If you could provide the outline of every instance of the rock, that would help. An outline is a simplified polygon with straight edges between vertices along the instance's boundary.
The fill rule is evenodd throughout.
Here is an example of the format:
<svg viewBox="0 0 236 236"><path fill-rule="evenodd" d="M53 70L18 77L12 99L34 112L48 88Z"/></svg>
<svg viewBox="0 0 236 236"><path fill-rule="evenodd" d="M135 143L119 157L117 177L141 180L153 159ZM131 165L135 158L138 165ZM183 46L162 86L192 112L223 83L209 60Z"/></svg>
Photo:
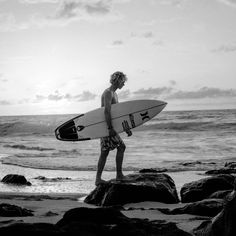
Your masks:
<svg viewBox="0 0 236 236"><path fill-rule="evenodd" d="M143 169L139 170L139 173L156 173L165 172L168 170L165 168L146 168L148 169Z"/></svg>
<svg viewBox="0 0 236 236"><path fill-rule="evenodd" d="M41 235L48 236L52 236L56 235L65 236L64 232L61 231L56 225L48 223L13 223L7 226L0 227L0 235L14 235L33 236L31 235L38 236L43 236Z"/></svg>
<svg viewBox="0 0 236 236"><path fill-rule="evenodd" d="M233 190L221 190L223 191L219 191L215 192L208 197L209 198L214 198L223 199L229 195L232 191Z"/></svg>
<svg viewBox="0 0 236 236"><path fill-rule="evenodd" d="M194 230L194 234L197 236L235 236L236 234L236 226L235 222L236 216L236 193L234 190L227 199L225 203L225 205L222 211L210 221L203 222L201 225Z"/></svg>
<svg viewBox="0 0 236 236"><path fill-rule="evenodd" d="M9 221L1 225L0 226L0 235L14 235L35 236L50 235L64 236L68 235L89 236L101 236L99 235L108 236L137 236L159 235L166 236L190 236L192 235L178 228L175 223L170 222L168 223L162 220L158 221L150 221L146 219L136 219L128 218L116 209L108 207L104 208L89 208L81 207L77 208L71 209L65 213L62 219L55 224L43 223L29 223Z"/></svg>
<svg viewBox="0 0 236 236"><path fill-rule="evenodd" d="M72 209L66 212L63 217L56 225L62 230L71 234L81 233L78 235L111 235L117 236L124 235L122 236L151 235L158 235L169 236L174 235L185 236L189 236L190 234L177 228L174 223L166 223L162 221L151 221L139 219L132 219L127 217L117 210L113 208L108 207L94 208L86 208L82 207Z"/></svg>
<svg viewBox="0 0 236 236"><path fill-rule="evenodd" d="M181 199L183 203L200 201L201 200L208 198L211 194L220 190L232 190L234 186L234 183L235 177L231 175L217 175L210 177L201 179L197 181L192 181L194 182L184 184L180 191Z"/></svg>
<svg viewBox="0 0 236 236"><path fill-rule="evenodd" d="M21 175L12 174L8 174L10 175L7 175L3 178L1 182L8 184L12 184L23 185L31 186L32 185L31 183L27 181L25 177Z"/></svg>
<svg viewBox="0 0 236 236"><path fill-rule="evenodd" d="M223 208L223 200L221 199L206 199L204 200L192 203L187 204L183 207L172 209L174 210L164 209L157 209L160 211L165 214L171 215L184 214L189 214L203 216L210 216L208 217L216 216Z"/></svg>
<svg viewBox="0 0 236 236"><path fill-rule="evenodd" d="M225 167L234 169L232 168L236 168L236 162L226 162L224 166Z"/></svg>
<svg viewBox="0 0 236 236"><path fill-rule="evenodd" d="M156 201L166 203L178 203L179 201L174 181L169 175L162 173L140 173L138 174L133 174L126 176L128 180L122 181L115 181L111 180L106 183L103 183L99 185L85 198L85 202L89 204L93 204L101 206L108 206L123 205L129 203L133 203L145 201Z"/></svg>
<svg viewBox="0 0 236 236"><path fill-rule="evenodd" d="M205 172L206 175L212 175L227 174L234 174L236 173L236 169L230 168L223 168L219 169L211 170Z"/></svg>
<svg viewBox="0 0 236 236"><path fill-rule="evenodd" d="M33 211L23 208L22 208L18 206L4 203L1 203L0 206L0 216L7 217L20 217L29 216L33 216L32 211L33 213Z"/></svg>

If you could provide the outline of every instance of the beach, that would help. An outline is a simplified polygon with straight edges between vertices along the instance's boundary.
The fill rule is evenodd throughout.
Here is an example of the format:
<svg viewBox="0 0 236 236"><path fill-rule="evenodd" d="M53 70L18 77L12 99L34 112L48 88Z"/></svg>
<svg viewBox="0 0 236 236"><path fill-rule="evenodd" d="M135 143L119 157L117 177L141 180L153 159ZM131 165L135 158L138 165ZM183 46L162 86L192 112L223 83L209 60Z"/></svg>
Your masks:
<svg viewBox="0 0 236 236"><path fill-rule="evenodd" d="M0 177L1 181L7 174L15 174L25 176L32 186L22 186L7 184L0 182L0 202L23 207L33 211L34 215L25 217L0 217L0 224L5 225L18 221L28 223L44 222L54 224L59 221L68 210L80 207L94 208L99 206L87 204L83 201L95 188L94 184L99 153L99 140L93 140L86 142L62 142L55 139L54 130L57 126L74 115L51 115L47 116L34 116L0 117ZM205 175L205 171L222 168L227 163L235 160L236 143L234 122L236 115L236 110L213 110L209 111L188 111L164 112L146 124L133 131L133 135L129 138L122 134L121 135L125 142L127 147L124 160L123 169L125 175L136 173L141 169L152 168L168 175L173 179L179 198L181 188L187 183L209 177ZM146 201L142 202L125 204L121 212L128 217L155 220L162 220L176 223L177 227L189 233L204 221L206 217L188 214L172 215L166 215L157 209L163 208L172 209L185 205L185 203L168 204L160 202ZM103 175L104 180L115 179L115 152L112 152L109 156Z"/></svg>
<svg viewBox="0 0 236 236"><path fill-rule="evenodd" d="M34 216L20 217L0 217L0 226L6 225L10 223L16 222L33 223L48 223L55 224L62 218L66 211L74 208L85 207L92 208L97 207L90 204L84 203L80 195L76 194L50 194L42 195L38 194L20 193L16 194L12 193L0 193L0 199L1 203L6 203L19 206L33 211ZM123 206L126 209L132 208L132 210L126 210L121 211L124 215L130 218L134 218L154 220L162 220L166 222L173 222L177 224L177 227L187 232L192 233L192 230L198 226L202 222L208 218L206 217L198 217L194 215L182 214L184 215L174 215L172 216L163 214L157 209L161 208L165 208L172 209L176 207L184 206L186 204L181 203L177 204L166 204L158 202L139 202L141 203L127 204Z"/></svg>

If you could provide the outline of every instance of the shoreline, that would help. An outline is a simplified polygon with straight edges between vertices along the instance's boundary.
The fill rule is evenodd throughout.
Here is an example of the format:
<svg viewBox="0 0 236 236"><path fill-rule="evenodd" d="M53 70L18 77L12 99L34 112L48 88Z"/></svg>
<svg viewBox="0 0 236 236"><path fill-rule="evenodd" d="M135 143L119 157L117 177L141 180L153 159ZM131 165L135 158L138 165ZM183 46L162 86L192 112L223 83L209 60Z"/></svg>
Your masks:
<svg viewBox="0 0 236 236"><path fill-rule="evenodd" d="M97 206L91 205L78 200L80 196L77 194L68 193L64 194L54 193L41 195L28 193L6 193L0 192L1 203L5 203L14 205L22 207L33 211L34 216L20 217L4 217L0 216L0 226L2 226L18 222L19 223L47 223L56 224L63 216L65 212L73 208L85 207L88 208L97 208ZM124 210L121 210L121 213L130 218L148 219L149 221L157 220L176 223L177 227L187 232L191 233L193 229L202 223L207 217L199 217L195 215L190 215L186 214L180 215L166 215L157 209L164 208L172 209L186 205L186 203L167 204L159 202L146 202L134 203L130 203L123 206Z"/></svg>

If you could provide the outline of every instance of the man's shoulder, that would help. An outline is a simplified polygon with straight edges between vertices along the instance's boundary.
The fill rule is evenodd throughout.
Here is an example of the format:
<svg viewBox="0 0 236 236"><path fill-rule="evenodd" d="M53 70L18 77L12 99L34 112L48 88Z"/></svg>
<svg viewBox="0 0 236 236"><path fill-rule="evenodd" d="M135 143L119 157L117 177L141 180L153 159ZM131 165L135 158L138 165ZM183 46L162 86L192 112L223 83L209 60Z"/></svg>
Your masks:
<svg viewBox="0 0 236 236"><path fill-rule="evenodd" d="M109 95L113 96L113 92L108 88L104 90L103 95L106 96L104 95Z"/></svg>

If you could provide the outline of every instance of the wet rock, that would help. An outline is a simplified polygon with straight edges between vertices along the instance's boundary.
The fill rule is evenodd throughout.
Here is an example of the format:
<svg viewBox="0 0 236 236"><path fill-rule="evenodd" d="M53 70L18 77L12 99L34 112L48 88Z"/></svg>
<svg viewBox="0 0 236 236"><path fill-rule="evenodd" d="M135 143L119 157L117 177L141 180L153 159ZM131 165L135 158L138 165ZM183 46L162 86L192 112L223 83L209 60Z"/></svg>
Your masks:
<svg viewBox="0 0 236 236"><path fill-rule="evenodd" d="M217 175L212 177L204 178L199 180L184 184L180 191L181 199L182 203L194 202L202 200L207 198L213 193L222 190L232 190L234 186L234 183L235 177L231 175Z"/></svg>
<svg viewBox="0 0 236 236"><path fill-rule="evenodd" d="M2 182L8 184L24 185L30 186L32 185L31 183L27 181L25 177L21 175L11 174L9 174L5 176L1 181Z"/></svg>
<svg viewBox="0 0 236 236"><path fill-rule="evenodd" d="M1 203L0 206L0 216L5 217L20 217L29 216L33 216L33 211L23 208L22 208L18 206L4 203Z"/></svg>
<svg viewBox="0 0 236 236"><path fill-rule="evenodd" d="M233 190L221 190L223 191L219 191L215 192L208 197L208 198L212 198L223 199L229 195L232 191Z"/></svg>
<svg viewBox="0 0 236 236"><path fill-rule="evenodd" d="M169 171L165 168L146 168L148 169L143 169L139 170L139 173L157 173Z"/></svg>
<svg viewBox="0 0 236 236"><path fill-rule="evenodd" d="M111 180L106 183L99 184L86 198L84 202L101 206L108 206L123 205L129 203L133 203L145 201L156 201L166 203L175 203L179 202L175 184L173 180L169 175L162 173L140 173L138 174L133 174L126 176L128 180L122 181L115 181Z"/></svg>
<svg viewBox="0 0 236 236"><path fill-rule="evenodd" d="M17 223L17 222L6 226L0 227L0 235L16 235L33 236L31 235L38 236L42 236L42 235L46 236L63 235L65 236L66 234L59 229L56 225L48 223Z"/></svg>
<svg viewBox="0 0 236 236"><path fill-rule="evenodd" d="M165 214L171 215L184 214L189 214L202 216L206 216L210 217L215 216L223 209L223 200L221 199L206 199L204 200L192 203L187 204L183 207L172 209L174 210L164 209L157 209L160 211Z"/></svg>
<svg viewBox="0 0 236 236"><path fill-rule="evenodd" d="M235 222L236 216L236 194L234 190L227 199L225 203L225 205L222 211L216 216L212 219L213 220L203 222L201 225L194 230L194 235L199 236L235 236L236 234L236 226Z"/></svg>
<svg viewBox="0 0 236 236"><path fill-rule="evenodd" d="M211 170L205 172L206 175L212 175L227 174L234 174L236 173L236 169L230 168L223 168L219 169Z"/></svg>
<svg viewBox="0 0 236 236"><path fill-rule="evenodd" d="M71 234L74 234L80 232L80 235L112 235L116 236L121 235L125 236L144 235L158 235L169 236L173 235L186 236L191 235L186 232L178 229L174 223L166 223L162 221L151 221L139 219L132 219L127 217L117 210L112 208L107 207L105 208L75 208L70 210L66 212L62 219L56 224L60 229Z"/></svg>

